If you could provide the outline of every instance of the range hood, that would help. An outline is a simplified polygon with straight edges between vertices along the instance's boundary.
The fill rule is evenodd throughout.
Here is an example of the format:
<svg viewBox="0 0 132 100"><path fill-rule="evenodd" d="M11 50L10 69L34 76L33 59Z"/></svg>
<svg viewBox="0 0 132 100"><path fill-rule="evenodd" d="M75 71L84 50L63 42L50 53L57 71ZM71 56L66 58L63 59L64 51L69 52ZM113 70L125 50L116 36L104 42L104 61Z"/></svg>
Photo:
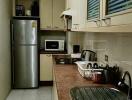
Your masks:
<svg viewBox="0 0 132 100"><path fill-rule="evenodd" d="M66 9L68 10L63 11L60 16L62 18L66 16L72 17L72 10L70 9Z"/></svg>
<svg viewBox="0 0 132 100"><path fill-rule="evenodd" d="M70 9L66 9L68 10L63 11L60 16L60 18L63 18L64 19L64 23L67 30L71 30L71 24L72 14L72 10Z"/></svg>

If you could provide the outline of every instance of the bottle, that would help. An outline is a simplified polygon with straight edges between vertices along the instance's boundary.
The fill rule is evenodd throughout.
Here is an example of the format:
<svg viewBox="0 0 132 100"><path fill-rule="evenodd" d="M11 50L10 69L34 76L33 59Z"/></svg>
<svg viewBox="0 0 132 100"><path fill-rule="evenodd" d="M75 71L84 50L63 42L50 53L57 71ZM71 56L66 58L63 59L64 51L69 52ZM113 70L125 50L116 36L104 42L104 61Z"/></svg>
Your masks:
<svg viewBox="0 0 132 100"><path fill-rule="evenodd" d="M34 1L31 7L31 16L39 16L39 5L38 1Z"/></svg>

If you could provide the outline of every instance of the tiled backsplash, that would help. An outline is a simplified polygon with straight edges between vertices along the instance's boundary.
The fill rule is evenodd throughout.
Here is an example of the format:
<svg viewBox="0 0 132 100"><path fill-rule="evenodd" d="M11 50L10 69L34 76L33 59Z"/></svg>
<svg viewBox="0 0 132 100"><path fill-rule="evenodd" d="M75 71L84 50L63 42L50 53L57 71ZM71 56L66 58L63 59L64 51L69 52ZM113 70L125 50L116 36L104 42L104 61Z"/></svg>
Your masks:
<svg viewBox="0 0 132 100"><path fill-rule="evenodd" d="M83 38L84 34L85 33L75 32L67 32L67 42L68 52L69 54L73 53L73 45L80 45L80 49L82 49L83 45L83 40L84 36Z"/></svg>
<svg viewBox="0 0 132 100"><path fill-rule="evenodd" d="M132 62L131 64L132 60L132 33L85 33L84 37L83 46L84 49L90 49L96 51L98 56L98 61L106 62L105 61L105 55L108 55L109 62L107 63L115 64L119 65L120 69L122 69L122 71L128 70L131 74L132 76Z"/></svg>

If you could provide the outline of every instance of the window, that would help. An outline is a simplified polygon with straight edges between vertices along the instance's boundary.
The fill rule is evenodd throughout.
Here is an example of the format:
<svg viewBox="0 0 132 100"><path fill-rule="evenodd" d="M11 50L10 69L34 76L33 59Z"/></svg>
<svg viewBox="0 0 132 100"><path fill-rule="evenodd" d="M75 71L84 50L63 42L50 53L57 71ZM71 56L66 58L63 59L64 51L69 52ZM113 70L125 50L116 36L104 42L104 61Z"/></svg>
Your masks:
<svg viewBox="0 0 132 100"><path fill-rule="evenodd" d="M87 19L89 20L99 18L100 14L100 0L87 0Z"/></svg>
<svg viewBox="0 0 132 100"><path fill-rule="evenodd" d="M122 11L132 8L132 0L107 0L107 15L111 14Z"/></svg>

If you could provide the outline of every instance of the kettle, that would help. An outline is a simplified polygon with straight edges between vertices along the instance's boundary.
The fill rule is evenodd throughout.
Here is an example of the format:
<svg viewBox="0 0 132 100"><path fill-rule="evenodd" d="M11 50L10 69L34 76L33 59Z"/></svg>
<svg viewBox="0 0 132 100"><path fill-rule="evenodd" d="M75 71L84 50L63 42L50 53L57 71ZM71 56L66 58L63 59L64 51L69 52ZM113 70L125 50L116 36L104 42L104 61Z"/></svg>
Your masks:
<svg viewBox="0 0 132 100"><path fill-rule="evenodd" d="M82 60L89 61L97 61L97 55L94 51L88 50L82 50L81 57Z"/></svg>

